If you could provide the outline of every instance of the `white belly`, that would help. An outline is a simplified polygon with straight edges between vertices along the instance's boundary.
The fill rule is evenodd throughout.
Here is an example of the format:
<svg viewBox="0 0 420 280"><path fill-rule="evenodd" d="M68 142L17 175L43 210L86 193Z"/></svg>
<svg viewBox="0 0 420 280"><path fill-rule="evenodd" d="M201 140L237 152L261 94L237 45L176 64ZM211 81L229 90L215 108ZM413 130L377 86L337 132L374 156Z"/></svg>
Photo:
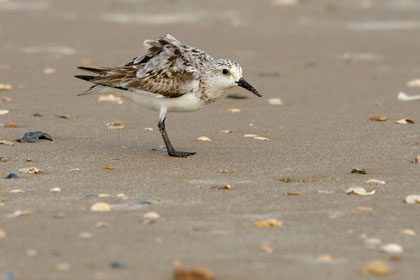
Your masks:
<svg viewBox="0 0 420 280"><path fill-rule="evenodd" d="M111 88L108 87L103 89L102 93L110 93L127 98L135 103L140 104L149 108L156 110L161 110L162 108L166 108L168 112L188 112L195 111L201 109L205 105L205 101L199 98L192 93L188 93L180 97L174 98L167 98L160 95L150 93L141 91L133 92Z"/></svg>

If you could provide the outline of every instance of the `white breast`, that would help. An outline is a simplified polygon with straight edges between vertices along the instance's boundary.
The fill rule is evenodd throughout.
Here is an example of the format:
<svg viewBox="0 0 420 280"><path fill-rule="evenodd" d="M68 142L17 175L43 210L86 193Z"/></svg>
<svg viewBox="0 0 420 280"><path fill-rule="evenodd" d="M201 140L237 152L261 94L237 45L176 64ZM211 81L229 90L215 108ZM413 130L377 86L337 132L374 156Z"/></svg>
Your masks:
<svg viewBox="0 0 420 280"><path fill-rule="evenodd" d="M160 95L142 91L138 91L134 92L106 87L103 89L102 93L111 93L115 95L124 97L136 103L158 111L162 108L166 108L168 112L189 112L198 110L202 108L206 103L205 101L199 98L193 93L188 93L176 98L167 98Z"/></svg>

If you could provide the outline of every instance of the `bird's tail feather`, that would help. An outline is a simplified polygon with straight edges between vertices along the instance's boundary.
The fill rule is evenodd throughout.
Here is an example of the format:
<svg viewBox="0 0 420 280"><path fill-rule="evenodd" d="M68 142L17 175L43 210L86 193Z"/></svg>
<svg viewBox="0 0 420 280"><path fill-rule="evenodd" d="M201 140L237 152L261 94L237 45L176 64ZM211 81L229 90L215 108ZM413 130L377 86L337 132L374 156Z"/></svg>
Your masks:
<svg viewBox="0 0 420 280"><path fill-rule="evenodd" d="M94 94L100 92L103 87L104 86L100 85L95 84L86 91L83 92L77 95L80 96L89 95Z"/></svg>

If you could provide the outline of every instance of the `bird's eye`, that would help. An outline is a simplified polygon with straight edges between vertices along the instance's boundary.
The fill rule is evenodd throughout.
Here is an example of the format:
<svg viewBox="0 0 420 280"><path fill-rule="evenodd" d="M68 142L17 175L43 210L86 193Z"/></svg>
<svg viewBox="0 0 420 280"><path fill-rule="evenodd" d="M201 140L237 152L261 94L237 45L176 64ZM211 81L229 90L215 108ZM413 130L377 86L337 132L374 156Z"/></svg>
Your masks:
<svg viewBox="0 0 420 280"><path fill-rule="evenodd" d="M222 72L225 76L226 75L230 72L226 69L223 69Z"/></svg>

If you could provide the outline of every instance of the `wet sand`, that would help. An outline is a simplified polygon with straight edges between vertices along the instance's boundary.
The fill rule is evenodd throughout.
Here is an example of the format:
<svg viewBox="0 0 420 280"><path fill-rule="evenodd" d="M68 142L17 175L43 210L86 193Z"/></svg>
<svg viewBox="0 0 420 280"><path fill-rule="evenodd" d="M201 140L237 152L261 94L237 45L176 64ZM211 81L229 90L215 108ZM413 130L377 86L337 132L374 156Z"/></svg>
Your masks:
<svg viewBox="0 0 420 280"><path fill-rule="evenodd" d="M14 89L0 92L0 97L8 95L13 101L0 104L0 110L7 109L10 113L0 116L0 123L15 123L17 128L0 128L0 140L13 141L26 132L40 130L50 134L55 141L30 144L0 145L0 155L10 159L0 163L0 177L16 172L21 179L0 179L0 228L8 235L0 241L0 271L4 279L171 279L175 259L185 267L205 266L219 279L370 279L360 273L360 268L375 259L385 260L391 269L390 279L417 279L420 258L418 237L399 233L405 227L419 233L418 206L404 203L405 196L418 193L419 166L411 161L420 154L419 128L420 116L419 103L397 101L397 93L420 94L420 88L407 88L407 81L420 77L419 48L420 44L419 1L306 1L293 5L277 5L282 1L167 1L156 4L151 1L32 1L28 3L0 0L0 83L10 83ZM125 100L123 104L98 102L98 96L76 97L90 85L73 77L81 64L100 66L121 65L143 52L142 41L171 33L184 43L201 48L215 57L226 57L238 61L244 69L244 77L264 95L261 99L239 88L230 92L249 97L245 99L224 99L195 113L167 115L167 130L176 149L198 152L188 159L170 158L165 152L151 150L164 144L156 127L159 114ZM378 238L382 244L397 243L405 249L397 258L376 248L370 250L365 243L368 238ZM356 185L377 192L370 196L346 195L345 190ZM283 227L259 228L253 222L273 218L283 221ZM111 212L94 212L89 209L95 202L106 202L112 206ZM19 169L32 166L45 170L46 174L32 175L18 173ZM121 121L126 127L119 130L107 129L106 122ZM157 212L161 218L151 222L142 217L148 212ZM368 121L371 115L386 115L388 122ZM31 210L30 216L8 217L18 210ZM416 124L398 125L393 122L403 118L413 119ZM283 106L270 105L267 98L282 98ZM271 139L263 142L243 135L254 134ZM385 180L385 185L365 184L368 179ZM262 243L272 248L271 255L259 250ZM349 173L354 168L366 169L367 175ZM122 262L124 268L111 268L112 261ZM196 141L201 135L211 138L212 142ZM231 190L219 190L212 187L232 185ZM44 68L55 68L55 74L44 74ZM318 256L327 254L332 256L322 263ZM370 207L373 211L359 211L356 206ZM229 108L240 108L241 113L230 113ZM55 114L66 114L70 119L56 118ZM292 179L288 183L280 181L285 175ZM97 227L98 221L107 223L107 227ZM25 193L9 193L18 188ZM230 134L220 133L226 129L232 130ZM49 191L59 186L61 192ZM96 198L99 193L111 196Z"/></svg>

